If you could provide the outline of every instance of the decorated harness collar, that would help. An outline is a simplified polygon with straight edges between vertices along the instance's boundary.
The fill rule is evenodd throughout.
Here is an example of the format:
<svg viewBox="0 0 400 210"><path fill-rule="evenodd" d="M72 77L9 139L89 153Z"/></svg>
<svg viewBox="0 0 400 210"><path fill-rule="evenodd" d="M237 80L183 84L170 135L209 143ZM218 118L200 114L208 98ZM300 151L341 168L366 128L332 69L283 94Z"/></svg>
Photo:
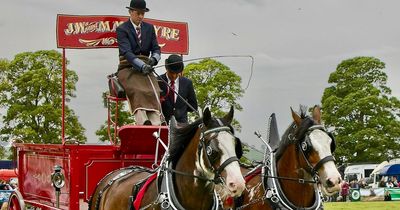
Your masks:
<svg viewBox="0 0 400 210"><path fill-rule="evenodd" d="M276 180L281 178L286 179L283 177L278 177L276 165L276 154L267 143L267 147L264 158L264 163L262 167L263 184L265 192L265 199L269 201L270 205L274 207L274 209L291 210L295 210L300 208L291 202L286 196L283 191L278 180ZM315 198L316 198L312 206L308 207L303 207L300 209L309 210L323 210L322 201L322 193L318 188L316 184L314 184ZM316 183L320 180L316 179L318 175L316 171L321 163L321 165L325 162L329 161L328 158L324 158L318 163L313 168L305 156L303 150L300 150L304 158L312 169L311 171L314 171L312 175L314 179L313 181L307 181L303 179L296 179L300 183ZM310 127L308 131L312 131L314 129L322 129L318 126L314 127Z"/></svg>

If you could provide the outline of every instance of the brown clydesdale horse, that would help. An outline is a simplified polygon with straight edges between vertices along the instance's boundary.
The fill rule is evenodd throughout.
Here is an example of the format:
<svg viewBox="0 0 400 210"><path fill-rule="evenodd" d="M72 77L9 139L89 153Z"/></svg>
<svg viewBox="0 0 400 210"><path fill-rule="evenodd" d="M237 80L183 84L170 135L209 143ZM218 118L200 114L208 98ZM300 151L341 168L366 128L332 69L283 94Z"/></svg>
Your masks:
<svg viewBox="0 0 400 210"><path fill-rule="evenodd" d="M170 125L170 136L169 147L164 160L158 170L153 171L139 167L133 167L122 169L112 173L101 181L95 191L90 202L89 209L113 210L140 209L215 209L219 208L218 197L214 192L214 188L217 184L229 195L235 197L240 196L245 186L238 161L237 154L242 152L239 140L232 134L233 130L230 124L233 118L233 106L230 111L224 118L212 118L209 109L204 110L202 118L182 128L175 128L176 122L172 119ZM157 177L151 182L149 177Z"/></svg>
<svg viewBox="0 0 400 210"><path fill-rule="evenodd" d="M305 109L299 115L292 110L292 116L294 121L284 134L281 141L275 151L268 146L264 159L263 164L255 168L251 171L241 168L245 171L246 189L241 197L235 201L235 209L303 209L307 210L316 209L323 209L320 188L325 195L331 195L339 191L340 187L341 177L335 165L333 154L335 147L335 143L332 135L325 130L321 123L321 114L319 106L314 106L312 117L305 116Z"/></svg>

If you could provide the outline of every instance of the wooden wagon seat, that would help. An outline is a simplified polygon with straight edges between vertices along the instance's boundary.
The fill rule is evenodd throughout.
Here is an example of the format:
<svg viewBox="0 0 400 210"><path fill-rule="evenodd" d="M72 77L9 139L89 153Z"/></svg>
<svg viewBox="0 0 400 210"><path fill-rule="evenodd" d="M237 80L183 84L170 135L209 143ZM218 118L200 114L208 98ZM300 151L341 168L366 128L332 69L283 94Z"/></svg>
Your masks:
<svg viewBox="0 0 400 210"><path fill-rule="evenodd" d="M121 143L120 146L121 152L125 154L155 154L157 140L153 135L154 132L160 131L160 137L167 146L168 136L168 126L153 126L131 125L125 125L120 128L118 134ZM159 151L164 151L162 145L159 145Z"/></svg>

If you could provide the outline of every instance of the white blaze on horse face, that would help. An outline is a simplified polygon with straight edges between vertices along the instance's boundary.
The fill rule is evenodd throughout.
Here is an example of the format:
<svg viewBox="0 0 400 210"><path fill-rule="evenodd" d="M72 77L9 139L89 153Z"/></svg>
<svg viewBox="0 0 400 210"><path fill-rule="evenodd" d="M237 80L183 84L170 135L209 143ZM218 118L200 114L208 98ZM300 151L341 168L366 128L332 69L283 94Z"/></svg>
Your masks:
<svg viewBox="0 0 400 210"><path fill-rule="evenodd" d="M225 167L226 176L226 183L225 183L227 188L230 192L231 196L234 197L240 196L245 188L245 181L241 172L239 164L237 161L233 161ZM232 157L236 157L235 144L235 138L230 133L223 131L218 134L218 142L219 142L218 146L221 151L222 157L221 155L220 164L224 163L228 159Z"/></svg>
<svg viewBox="0 0 400 210"><path fill-rule="evenodd" d="M334 161L329 161L324 163L322 167L319 169L319 173L324 194L330 195L340 190L340 184L341 178L340 174L335 165ZM313 130L309 135L311 143L313 148L318 154L321 159L326 157L332 155L331 150L331 144L333 140L323 131L319 130Z"/></svg>
<svg viewBox="0 0 400 210"><path fill-rule="evenodd" d="M196 165L196 169L193 174L197 176L201 174L199 172L201 171L204 176L209 179L214 179L214 173L209 169L207 167L204 160L203 155L201 155L199 161L198 156L196 156L196 160L195 165ZM204 154L205 150L205 148L202 148L201 154L203 154ZM194 183L197 184L197 182Z"/></svg>

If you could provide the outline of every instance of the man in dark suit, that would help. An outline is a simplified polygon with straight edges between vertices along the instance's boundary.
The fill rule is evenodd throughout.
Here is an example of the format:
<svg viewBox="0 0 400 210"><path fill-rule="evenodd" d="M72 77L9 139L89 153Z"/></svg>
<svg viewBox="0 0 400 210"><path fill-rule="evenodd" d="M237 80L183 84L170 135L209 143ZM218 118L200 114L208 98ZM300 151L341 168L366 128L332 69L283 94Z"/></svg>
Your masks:
<svg viewBox="0 0 400 210"><path fill-rule="evenodd" d="M181 72L183 71L184 67L181 56L173 54L168 57L165 61L166 67L166 73L160 76L159 80L159 84L162 91L161 94L161 98L162 112L164 116L167 123L169 123L170 118L174 115L178 123L188 123L188 119L187 112L196 111L198 106L196 97L192 81L185 77L181 76ZM192 106L192 108L187 105L183 100L183 99ZM179 93L180 97L174 92ZM165 83L168 82L168 85Z"/></svg>
<svg viewBox="0 0 400 210"><path fill-rule="evenodd" d="M160 89L158 85L156 77L151 73L154 71L153 66L157 65L160 58L160 48L158 44L154 26L143 21L145 13L149 11L144 0L132 0L128 8L130 16L129 20L120 25L116 30L119 49L119 58L120 62L118 68L118 78L125 90L127 96L131 111L134 114L136 123L140 125L161 125L160 119L161 111L159 100Z"/></svg>

